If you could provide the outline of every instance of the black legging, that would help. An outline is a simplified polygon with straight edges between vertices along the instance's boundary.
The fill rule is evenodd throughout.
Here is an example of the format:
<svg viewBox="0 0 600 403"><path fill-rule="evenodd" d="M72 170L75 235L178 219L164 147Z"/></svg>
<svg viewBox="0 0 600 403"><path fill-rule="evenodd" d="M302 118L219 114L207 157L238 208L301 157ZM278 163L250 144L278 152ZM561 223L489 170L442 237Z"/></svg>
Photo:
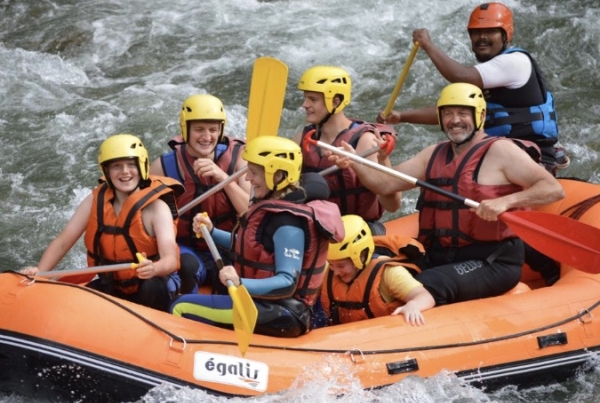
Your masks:
<svg viewBox="0 0 600 403"><path fill-rule="evenodd" d="M451 251L437 245L428 249L426 255L417 263L422 271L416 277L433 296L437 305L441 305L470 300L500 295L508 291L517 285L521 277L521 270L524 258L523 242L516 238L512 238L501 242L475 244ZM451 260L447 259L451 255Z"/></svg>

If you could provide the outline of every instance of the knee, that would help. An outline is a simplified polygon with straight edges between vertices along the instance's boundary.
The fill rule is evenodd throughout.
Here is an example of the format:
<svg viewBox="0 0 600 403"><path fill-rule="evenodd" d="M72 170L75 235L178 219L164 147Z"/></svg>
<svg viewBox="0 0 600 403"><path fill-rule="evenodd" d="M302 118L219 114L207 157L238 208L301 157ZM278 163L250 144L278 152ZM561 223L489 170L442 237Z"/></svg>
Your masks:
<svg viewBox="0 0 600 403"><path fill-rule="evenodd" d="M206 279L206 269L199 259L194 255L190 253L185 253L180 256L180 266L179 275L182 281L181 290L181 294L196 293L198 285L204 283Z"/></svg>

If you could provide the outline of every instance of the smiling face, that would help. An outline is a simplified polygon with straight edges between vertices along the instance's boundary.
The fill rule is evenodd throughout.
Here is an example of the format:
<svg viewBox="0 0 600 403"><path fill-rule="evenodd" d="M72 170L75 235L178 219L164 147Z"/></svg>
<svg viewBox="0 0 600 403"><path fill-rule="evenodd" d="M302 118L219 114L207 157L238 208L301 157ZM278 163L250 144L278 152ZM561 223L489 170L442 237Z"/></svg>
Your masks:
<svg viewBox="0 0 600 403"><path fill-rule="evenodd" d="M199 158L205 158L210 157L217 145L221 131L221 127L222 123L218 121L213 121L203 120L201 121L193 121L189 122L189 127L188 150L192 156Z"/></svg>
<svg viewBox="0 0 600 403"><path fill-rule="evenodd" d="M135 158L128 158L126 159L120 159L111 161L106 164L106 172L113 187L118 191L128 194L134 191L138 186L140 178L137 161Z"/></svg>
<svg viewBox="0 0 600 403"><path fill-rule="evenodd" d="M304 91L304 100L302 104L302 108L304 108L306 113L306 122L310 124L318 124L326 117L328 113L324 98L324 94L319 92L309 91Z"/></svg>
<svg viewBox="0 0 600 403"><path fill-rule="evenodd" d="M503 29L499 28L485 28L483 29L470 29L469 34L472 44L472 49L478 61L483 63L491 59L501 53L505 47L505 34Z"/></svg>
<svg viewBox="0 0 600 403"><path fill-rule="evenodd" d="M358 270L355 266L351 258L343 258L345 259L333 260L328 260L329 268L335 275L339 277L341 281L347 284L351 283L355 279L358 274Z"/></svg>
<svg viewBox="0 0 600 403"><path fill-rule="evenodd" d="M248 170L246 176L246 181L250 182L252 189L252 194L258 199L263 199L272 191L268 187L265 180L265 172L264 168L260 165L254 163L248 162L247 166Z"/></svg>
<svg viewBox="0 0 600 403"><path fill-rule="evenodd" d="M458 144L467 139L473 132L475 128L473 113L473 108L461 106L446 106L440 109L440 116L444 132L449 140Z"/></svg>

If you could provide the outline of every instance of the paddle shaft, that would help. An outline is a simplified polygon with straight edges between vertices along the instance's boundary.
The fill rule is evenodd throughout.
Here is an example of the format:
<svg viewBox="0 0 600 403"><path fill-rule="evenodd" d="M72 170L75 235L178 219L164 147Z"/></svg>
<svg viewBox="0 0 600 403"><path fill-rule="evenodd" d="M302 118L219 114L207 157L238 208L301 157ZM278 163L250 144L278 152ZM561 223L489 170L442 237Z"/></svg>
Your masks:
<svg viewBox="0 0 600 403"><path fill-rule="evenodd" d="M218 184L208 190L188 203L179 210L179 215L183 214L191 209L209 197L215 194L223 189L230 183L244 175L247 171L247 166L245 166Z"/></svg>
<svg viewBox="0 0 600 403"><path fill-rule="evenodd" d="M526 243L540 252L557 261L589 273L598 273L600 264L600 229L567 217L536 211L511 211L502 213L498 217L512 229L514 233ZM479 206L478 202L444 190L403 173L362 158L354 154L315 140L311 138L311 142L334 153L345 156L354 161L386 173L390 175L460 202L475 209Z"/></svg>
<svg viewBox="0 0 600 403"><path fill-rule="evenodd" d="M247 289L242 285L236 287L232 280L227 280L226 285L230 296L232 300L232 307L233 325L238 341L238 346L243 357L248 348L258 317L258 311L254 302ZM224 266L222 258L206 225L202 224L200 227L201 232L220 271Z"/></svg>
<svg viewBox="0 0 600 403"><path fill-rule="evenodd" d="M327 168L319 172L319 175L324 176L329 175L336 172L341 169L336 165ZM364 151L360 154L358 154L362 157L367 157L379 151L379 150L383 147L378 145L378 146L373 147Z"/></svg>
<svg viewBox="0 0 600 403"><path fill-rule="evenodd" d="M470 207L477 208L480 204L475 201L447 191L393 169L379 164L370 160L365 159L358 155L345 151L318 140L310 139L307 141L332 152L349 158L350 159L361 164L386 173L390 175L403 180L412 184L432 191L458 201Z"/></svg>
<svg viewBox="0 0 600 403"><path fill-rule="evenodd" d="M79 269L73 269L53 271L38 272L35 276L49 278L54 278L61 277L69 275L81 275L95 273L102 273L111 272L128 269L134 269L138 267L138 263L122 263L124 264L119 264L99 266L85 268Z"/></svg>
<svg viewBox="0 0 600 403"><path fill-rule="evenodd" d="M396 100L403 85L407 76L409 70L412 64L417 52L419 48L419 43L414 43L414 44L408 58L402 71L398 79L394 89L391 95L383 114L385 118L390 114L392 110Z"/></svg>
<svg viewBox="0 0 600 403"><path fill-rule="evenodd" d="M212 256L216 263L219 270L220 270L224 267L224 263L220 254L208 229L203 223L200 228L202 235L208 246Z"/></svg>
<svg viewBox="0 0 600 403"><path fill-rule="evenodd" d="M248 168L247 166L242 168L217 185L213 187L201 195L197 197L184 206L179 211L179 215L183 214L211 196L223 189L230 183L235 180L236 180L246 173ZM334 165L318 173L322 176L325 176L333 173L339 170L338 166ZM376 146L367 150L360 154L363 157L367 157L380 150L383 146Z"/></svg>

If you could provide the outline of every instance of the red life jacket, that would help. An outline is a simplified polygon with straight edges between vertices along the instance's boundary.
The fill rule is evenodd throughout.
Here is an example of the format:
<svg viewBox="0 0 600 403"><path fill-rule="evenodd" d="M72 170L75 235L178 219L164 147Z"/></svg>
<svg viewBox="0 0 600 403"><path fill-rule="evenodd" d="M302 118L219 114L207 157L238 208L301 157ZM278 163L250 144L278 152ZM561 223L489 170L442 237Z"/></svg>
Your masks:
<svg viewBox="0 0 600 403"><path fill-rule="evenodd" d="M272 277L275 273L275 264L274 253L265 249L262 239L271 214L290 213L305 220L304 230L306 239L300 278L295 291L294 297L310 306L314 305L322 283L328 248L328 243L332 240L337 243L343 239L344 231L338 207L329 202L322 200L316 200L305 203L298 203L282 200L262 200L255 203L239 220L233 237L234 247L232 248L234 265L240 277L245 278L259 279Z"/></svg>
<svg viewBox="0 0 600 403"><path fill-rule="evenodd" d="M177 207L174 192L183 190L181 184L174 179L158 176L150 176L150 185L131 194L126 200L117 217L113 208L114 189L104 182L94 189L93 193L94 197L84 238L84 243L87 249L87 256L88 266L94 266L111 264L137 262L136 253L145 252L148 259L156 261L159 257L156 237L148 235L142 219L142 210L151 203L158 199L164 200L170 206L174 219L174 224L176 228L177 214ZM102 276L112 278L114 287L125 293L135 293L139 287L139 281L134 270L128 269L110 273L103 273Z"/></svg>
<svg viewBox="0 0 600 403"><path fill-rule="evenodd" d="M384 211L375 194L363 186L352 169L344 169L325 176L331 191L329 201L338 205L342 215L353 214L359 215L366 221L378 221L382 216ZM396 136L396 132L390 126L378 124L372 124L361 121L354 120L352 127L339 133L331 145L340 148L342 140L356 148L360 136L367 132L372 132L376 126L382 134L391 134ZM303 172L319 172L333 165L328 159L323 157L319 148L312 145L308 151L302 146L303 162ZM302 144L304 144L304 136L314 133L314 124L304 127Z"/></svg>
<svg viewBox="0 0 600 403"><path fill-rule="evenodd" d="M382 256L372 259L368 265L358 273L357 277L349 284L342 282L339 277L334 275L333 271L329 270L322 288L321 301L324 309L333 324L347 323L389 315L398 307L405 304L401 301L395 300L387 303L381 296L380 289L383 274L386 267L397 265L401 265L410 270L419 271L418 267L410 262L413 258L397 252L394 257ZM400 236L377 236L373 237L377 247L388 248L393 251L398 251L407 247L416 248L418 254L423 254L423 247L412 238Z"/></svg>
<svg viewBox="0 0 600 403"><path fill-rule="evenodd" d="M177 243L201 250L209 250L203 238L197 238L194 234L192 226L193 217L200 212L207 212L215 227L227 231L231 231L237 220L237 212L223 189L206 199L180 216L177 232ZM187 145L183 145L175 150L178 167L182 168L184 192L177 200L179 206L184 206L219 183L212 178L200 178L193 172L193 164L196 159L186 152ZM234 173L239 154L246 144L241 140L225 136L222 144L226 144L227 148L217 156L216 165L229 175Z"/></svg>
<svg viewBox="0 0 600 403"><path fill-rule="evenodd" d="M436 237L443 247L461 247L477 242L499 241L516 236L502 220L494 221L487 221L480 218L461 202L453 200L426 189L422 189L417 206L420 212L419 221L419 241L427 248ZM512 184L496 185L483 185L477 182L478 171L485 155L488 150L495 141L507 141L506 139L495 137L487 137L474 143L457 158L453 160L453 152L449 141L442 142L436 147L428 164L426 175L426 182L452 193L477 201L496 198L523 190L520 186Z"/></svg>

